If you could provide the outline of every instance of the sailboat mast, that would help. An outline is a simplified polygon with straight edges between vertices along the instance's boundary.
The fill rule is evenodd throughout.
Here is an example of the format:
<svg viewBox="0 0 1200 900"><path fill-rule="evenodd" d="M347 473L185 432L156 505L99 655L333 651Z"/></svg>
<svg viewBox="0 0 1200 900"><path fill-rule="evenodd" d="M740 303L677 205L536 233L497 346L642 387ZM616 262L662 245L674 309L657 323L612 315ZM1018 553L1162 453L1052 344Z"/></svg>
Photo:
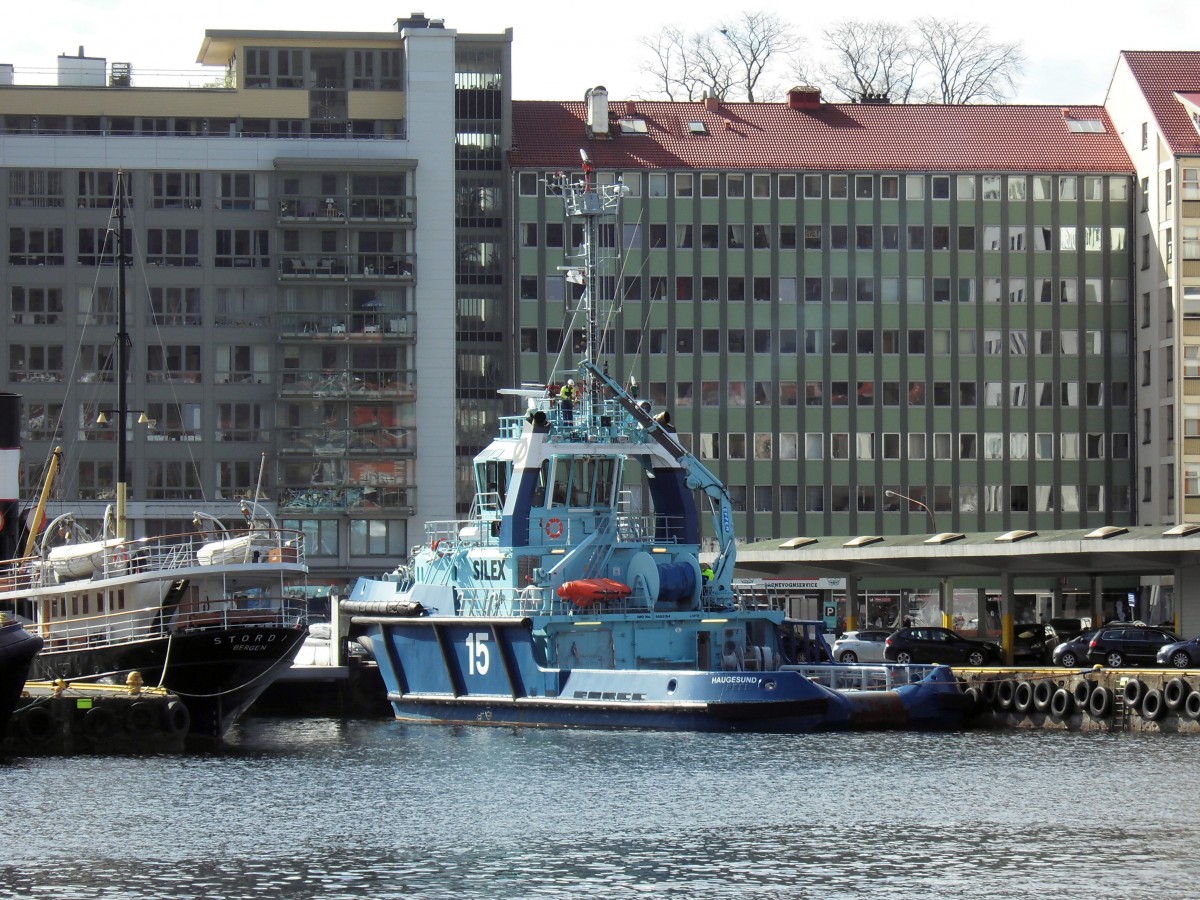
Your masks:
<svg viewBox="0 0 1200 900"><path fill-rule="evenodd" d="M116 343L117 419L118 445L116 499L116 537L126 539L127 459L127 414L128 406L127 389L129 338L127 331L125 294L126 290L125 249L124 244L126 191L123 171L117 170L117 226L115 243L117 263L117 328Z"/></svg>

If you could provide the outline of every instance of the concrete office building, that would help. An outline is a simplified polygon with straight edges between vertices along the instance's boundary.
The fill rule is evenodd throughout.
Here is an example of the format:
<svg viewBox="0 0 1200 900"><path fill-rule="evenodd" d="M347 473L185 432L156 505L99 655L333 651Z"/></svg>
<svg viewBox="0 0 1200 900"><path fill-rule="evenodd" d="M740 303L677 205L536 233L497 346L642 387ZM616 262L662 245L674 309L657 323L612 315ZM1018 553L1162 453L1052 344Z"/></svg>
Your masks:
<svg viewBox="0 0 1200 900"><path fill-rule="evenodd" d="M580 149L587 151L601 179L621 179L629 190L617 227L603 239L622 248L621 265L600 288L621 299L611 363L622 378L635 376L654 408L668 408L686 443L729 484L739 513L738 534L750 539L830 534L855 535L1074 528L1134 522L1135 505L1134 226L1138 198L1130 157L1103 107L880 105L829 104L816 88L797 88L781 103L611 101L599 87L583 102L515 102L511 161L515 235L514 303L520 335L515 361L525 381L563 379L575 365L573 333L582 326L563 307L570 290L559 270L577 242L559 199L546 191L547 174L580 169Z"/></svg>
<svg viewBox="0 0 1200 900"><path fill-rule="evenodd" d="M133 200L128 211L131 357L131 513L136 534L184 531L202 500L236 514L238 500L259 490L282 521L303 529L314 574L340 579L393 566L422 535L425 519L450 517L456 507L457 436L484 432L497 413L493 393L479 387L504 365L504 148L508 144L511 34L464 35L415 13L385 33L208 30L198 56L215 73L207 87L143 87L136 67L84 56L61 58L57 85L27 85L0 69L0 196L10 252L0 261L0 290L5 302L4 387L25 396L23 491L31 494L54 444L72 446L51 512L75 508L98 523L115 483L114 423L97 424L98 413L114 407L114 268L105 256L117 170L127 174Z"/></svg>
<svg viewBox="0 0 1200 900"><path fill-rule="evenodd" d="M1134 369L1137 386L1136 433L1138 437L1137 517L1142 524L1172 524L1200 520L1200 52L1123 52L1118 60L1105 105L1136 169L1136 221L1132 245L1137 255L1131 294L1135 308L1137 356Z"/></svg>

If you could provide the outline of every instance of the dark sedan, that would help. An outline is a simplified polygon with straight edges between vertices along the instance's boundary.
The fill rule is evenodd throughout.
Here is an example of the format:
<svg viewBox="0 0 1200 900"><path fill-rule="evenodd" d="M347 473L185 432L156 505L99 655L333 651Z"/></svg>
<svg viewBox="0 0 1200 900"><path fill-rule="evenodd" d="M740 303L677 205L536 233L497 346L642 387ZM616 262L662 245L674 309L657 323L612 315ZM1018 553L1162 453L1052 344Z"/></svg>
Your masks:
<svg viewBox="0 0 1200 900"><path fill-rule="evenodd" d="M949 629L937 627L911 627L898 630L888 637L885 643L885 658L900 663L965 663L972 666L980 666L990 662L999 663L1004 659L1002 647L994 643L967 639Z"/></svg>
<svg viewBox="0 0 1200 900"><path fill-rule="evenodd" d="M1108 667L1116 668L1130 664L1155 665L1159 651L1164 645L1178 643L1181 638L1166 629L1136 625L1111 625L1100 629L1090 643L1087 655L1088 660L1093 663L1100 663Z"/></svg>
<svg viewBox="0 0 1200 900"><path fill-rule="evenodd" d="M1159 665L1170 666L1180 669L1200 668L1200 636L1191 639L1168 644L1159 648L1156 659Z"/></svg>
<svg viewBox="0 0 1200 900"><path fill-rule="evenodd" d="M1053 664L1069 668L1080 668L1088 665L1087 654L1091 640L1097 635L1099 629L1091 629L1083 632L1072 639L1059 644L1053 651L1052 660Z"/></svg>

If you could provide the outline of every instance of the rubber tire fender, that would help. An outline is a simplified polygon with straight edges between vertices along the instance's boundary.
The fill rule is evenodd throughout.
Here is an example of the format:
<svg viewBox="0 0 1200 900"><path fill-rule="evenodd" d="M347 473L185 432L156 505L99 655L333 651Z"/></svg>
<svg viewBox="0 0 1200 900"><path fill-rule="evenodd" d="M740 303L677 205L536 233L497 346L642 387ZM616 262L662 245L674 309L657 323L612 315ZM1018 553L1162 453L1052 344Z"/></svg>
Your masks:
<svg viewBox="0 0 1200 900"><path fill-rule="evenodd" d="M158 716L153 706L149 701L135 701L126 712L124 724L127 731L131 734L141 736L149 735L158 728Z"/></svg>
<svg viewBox="0 0 1200 900"><path fill-rule="evenodd" d="M1055 684L1047 678L1039 681L1034 685L1033 692L1033 707L1038 712L1045 713L1050 707L1056 688Z"/></svg>
<svg viewBox="0 0 1200 900"><path fill-rule="evenodd" d="M997 683L995 704L998 710L1007 711L1012 710L1014 700L1016 685L1012 679L1002 679Z"/></svg>
<svg viewBox="0 0 1200 900"><path fill-rule="evenodd" d="M1194 720L1200 718L1200 691L1193 691L1187 695L1184 705L1184 712L1187 717Z"/></svg>
<svg viewBox="0 0 1200 900"><path fill-rule="evenodd" d="M989 706L993 705L996 699L997 685L997 681L990 679L981 683L980 688L982 698L984 703Z"/></svg>
<svg viewBox="0 0 1200 900"><path fill-rule="evenodd" d="M58 721L51 710L43 705L31 705L20 711L19 715L14 717L14 724L19 723L19 732L30 744L41 745L49 742L58 734L60 726Z"/></svg>
<svg viewBox="0 0 1200 900"><path fill-rule="evenodd" d="M181 700L173 699L167 705L163 714L163 730L172 737L187 733L190 727L190 712L187 706Z"/></svg>
<svg viewBox="0 0 1200 900"><path fill-rule="evenodd" d="M1093 688L1092 682L1082 677L1074 686L1072 690L1073 697L1077 706L1082 709L1086 709L1090 700L1091 695Z"/></svg>
<svg viewBox="0 0 1200 900"><path fill-rule="evenodd" d="M94 706L84 715L82 729L84 737L93 744L102 744L107 742L112 738L117 726L117 720L112 710L104 706Z"/></svg>
<svg viewBox="0 0 1200 900"><path fill-rule="evenodd" d="M1177 712L1181 710L1187 698L1191 692L1189 683L1182 678L1177 677L1169 680L1163 689L1163 698L1167 709L1173 712Z"/></svg>
<svg viewBox="0 0 1200 900"><path fill-rule="evenodd" d="M1142 701L1140 714L1143 719L1150 721L1157 721L1163 717L1165 713L1165 705L1163 692L1157 689L1152 689L1147 691Z"/></svg>
<svg viewBox="0 0 1200 900"><path fill-rule="evenodd" d="M1147 690L1145 683L1136 678L1131 678L1126 681L1123 690L1123 695L1126 705L1132 709L1138 710Z"/></svg>
<svg viewBox="0 0 1200 900"><path fill-rule="evenodd" d="M1063 719L1071 715L1075 707L1075 699L1073 693L1065 688L1058 688L1052 697L1050 707L1050 712L1051 716L1057 719Z"/></svg>
<svg viewBox="0 0 1200 900"><path fill-rule="evenodd" d="M1113 692L1108 688L1102 685L1097 685L1091 693L1088 703L1088 712L1093 718L1100 719L1105 718L1112 712L1113 698Z"/></svg>
<svg viewBox="0 0 1200 900"><path fill-rule="evenodd" d="M1034 691L1032 683L1026 680L1021 680L1017 684L1014 690L1013 699L1013 706L1016 711L1026 715L1032 708Z"/></svg>

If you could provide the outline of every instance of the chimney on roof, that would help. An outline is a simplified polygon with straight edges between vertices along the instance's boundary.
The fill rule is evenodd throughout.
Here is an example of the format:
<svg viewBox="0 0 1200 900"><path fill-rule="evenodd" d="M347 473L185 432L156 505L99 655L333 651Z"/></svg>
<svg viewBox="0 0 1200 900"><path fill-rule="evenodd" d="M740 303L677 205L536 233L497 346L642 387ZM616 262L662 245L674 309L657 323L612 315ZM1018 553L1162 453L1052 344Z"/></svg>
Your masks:
<svg viewBox="0 0 1200 900"><path fill-rule="evenodd" d="M430 27L430 20L425 16L423 12L417 11L409 14L408 18L399 18L396 22L397 32L406 28L426 28Z"/></svg>
<svg viewBox="0 0 1200 900"><path fill-rule="evenodd" d="M821 91L819 87L808 85L798 85L790 89L788 93L788 106L792 109L816 109L820 107L821 101Z"/></svg>
<svg viewBox="0 0 1200 900"><path fill-rule="evenodd" d="M604 85L588 89L585 95L585 99L588 131L594 136L607 136L609 132L608 111L608 93Z"/></svg>
<svg viewBox="0 0 1200 900"><path fill-rule="evenodd" d="M703 101L705 109L710 112L718 112L721 107L721 102L720 98L705 91Z"/></svg>

